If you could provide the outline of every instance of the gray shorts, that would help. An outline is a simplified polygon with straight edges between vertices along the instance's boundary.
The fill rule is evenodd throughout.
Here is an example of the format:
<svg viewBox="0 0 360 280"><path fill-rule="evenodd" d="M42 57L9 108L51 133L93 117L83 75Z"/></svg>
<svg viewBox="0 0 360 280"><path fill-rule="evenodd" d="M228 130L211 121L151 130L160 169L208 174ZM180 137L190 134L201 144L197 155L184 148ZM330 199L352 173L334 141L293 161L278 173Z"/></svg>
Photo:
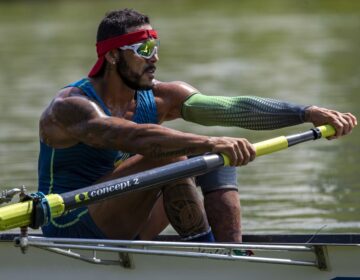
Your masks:
<svg viewBox="0 0 360 280"><path fill-rule="evenodd" d="M237 169L234 167L225 166L227 167L221 167L213 171L196 177L195 181L197 186L200 186L203 194L222 189L229 189L238 190L237 175Z"/></svg>

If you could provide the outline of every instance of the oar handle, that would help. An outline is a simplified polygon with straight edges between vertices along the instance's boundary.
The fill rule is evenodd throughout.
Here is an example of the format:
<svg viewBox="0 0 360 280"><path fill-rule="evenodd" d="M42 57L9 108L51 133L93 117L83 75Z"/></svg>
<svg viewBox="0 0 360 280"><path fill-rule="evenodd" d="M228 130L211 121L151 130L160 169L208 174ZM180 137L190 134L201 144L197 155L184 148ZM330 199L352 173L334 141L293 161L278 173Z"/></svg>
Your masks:
<svg viewBox="0 0 360 280"><path fill-rule="evenodd" d="M296 135L287 136L281 136L267 140L256 143L253 144L255 148L257 157L260 156L276 152L287 148L290 146L289 141L292 138L296 138L296 143L293 143L292 145L311 140L315 140L324 137L329 137L335 135L336 132L332 125L324 125L315 128L309 131L301 133ZM228 167L230 160L228 156L224 154L221 155L224 159L224 165Z"/></svg>
<svg viewBox="0 0 360 280"><path fill-rule="evenodd" d="M322 125L324 126L320 126L316 128L319 129L321 133L322 137L330 137L335 135L336 133L336 131L334 127L330 125Z"/></svg>

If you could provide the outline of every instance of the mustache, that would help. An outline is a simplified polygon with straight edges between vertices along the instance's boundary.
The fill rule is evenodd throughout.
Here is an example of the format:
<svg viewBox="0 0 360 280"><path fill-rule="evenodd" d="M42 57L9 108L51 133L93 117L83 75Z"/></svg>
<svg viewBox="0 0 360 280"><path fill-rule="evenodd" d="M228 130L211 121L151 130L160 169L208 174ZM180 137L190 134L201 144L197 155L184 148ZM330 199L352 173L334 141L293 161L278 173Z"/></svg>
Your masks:
<svg viewBox="0 0 360 280"><path fill-rule="evenodd" d="M156 66L152 65L147 66L144 70L144 72L151 71L155 71L156 70Z"/></svg>

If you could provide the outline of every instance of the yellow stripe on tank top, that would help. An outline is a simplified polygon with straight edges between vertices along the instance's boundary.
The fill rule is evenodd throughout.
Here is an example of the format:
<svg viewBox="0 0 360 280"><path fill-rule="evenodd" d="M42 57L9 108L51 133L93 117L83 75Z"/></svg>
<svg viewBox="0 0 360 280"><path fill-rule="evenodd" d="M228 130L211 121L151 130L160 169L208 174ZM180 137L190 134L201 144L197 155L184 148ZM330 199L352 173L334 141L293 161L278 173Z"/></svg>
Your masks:
<svg viewBox="0 0 360 280"><path fill-rule="evenodd" d="M88 209L85 209L85 210L79 213L75 218L75 219L69 222L64 224L60 224L55 221L51 215L51 217L50 221L53 226L60 228L65 228L71 226L75 224L80 220L81 216L85 215L88 211ZM53 190L54 184L54 164L55 152L55 148L52 149L52 150L50 166L50 183L49 190L48 194L51 194Z"/></svg>

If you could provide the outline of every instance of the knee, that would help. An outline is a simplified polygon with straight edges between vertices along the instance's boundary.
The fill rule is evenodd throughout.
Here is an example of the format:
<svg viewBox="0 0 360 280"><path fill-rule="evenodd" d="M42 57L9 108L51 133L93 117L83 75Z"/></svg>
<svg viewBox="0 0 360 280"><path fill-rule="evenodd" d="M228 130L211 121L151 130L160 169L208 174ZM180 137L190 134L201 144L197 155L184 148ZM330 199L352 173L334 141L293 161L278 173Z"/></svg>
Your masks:
<svg viewBox="0 0 360 280"><path fill-rule="evenodd" d="M193 177L187 177L189 178L185 178L177 180L164 186L163 186L162 190L166 198L166 194L169 192L176 192L180 194L181 193L186 195L187 194L196 194L197 197L197 193L195 181Z"/></svg>
<svg viewBox="0 0 360 280"><path fill-rule="evenodd" d="M233 167L221 167L211 172L196 177L196 183L200 186L202 191L205 196L209 193L224 190L232 190L237 191L238 187L237 176L237 170Z"/></svg>
<svg viewBox="0 0 360 280"><path fill-rule="evenodd" d="M204 195L204 201L205 207L207 211L217 211L224 212L222 211L229 212L240 212L240 201L238 191L233 189L222 189L208 193Z"/></svg>

